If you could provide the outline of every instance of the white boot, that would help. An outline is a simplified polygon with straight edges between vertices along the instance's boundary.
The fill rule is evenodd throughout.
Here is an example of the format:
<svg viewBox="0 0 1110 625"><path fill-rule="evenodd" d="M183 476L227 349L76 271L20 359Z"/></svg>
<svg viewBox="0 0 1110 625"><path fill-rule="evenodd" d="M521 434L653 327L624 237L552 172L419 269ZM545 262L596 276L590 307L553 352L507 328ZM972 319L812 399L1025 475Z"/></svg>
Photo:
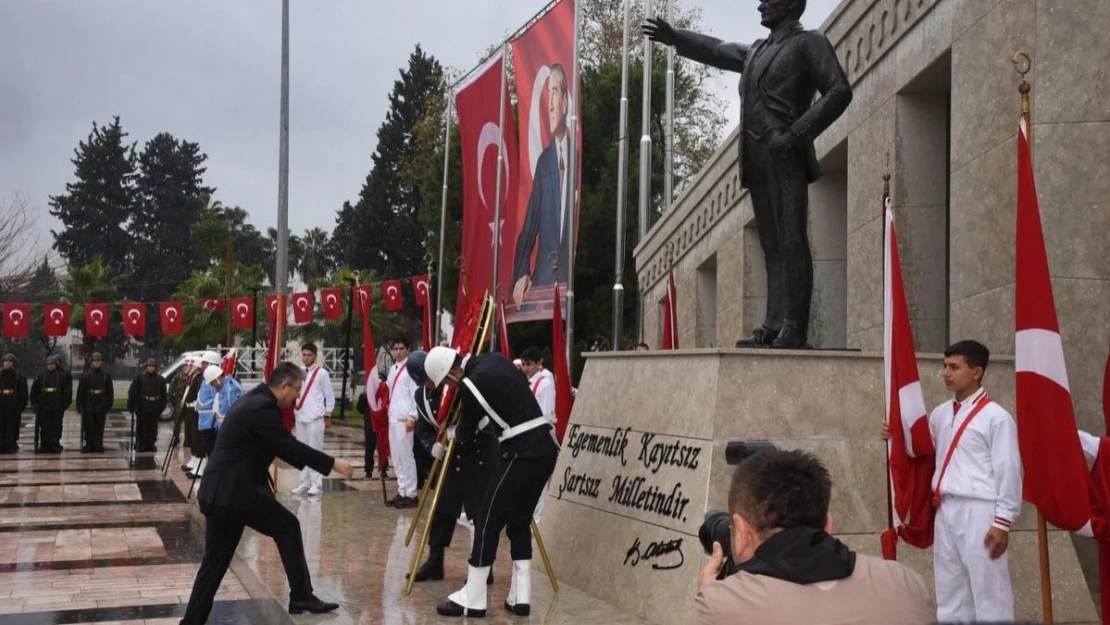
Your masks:
<svg viewBox="0 0 1110 625"><path fill-rule="evenodd" d="M190 460L187 464L190 472L195 472L199 465L200 459L195 456L191 456Z"/></svg>
<svg viewBox="0 0 1110 625"><path fill-rule="evenodd" d="M443 602L437 606L437 613L444 616L462 616L481 617L485 616L487 605L487 591L486 582L491 566L481 567L469 566L467 579L466 583L462 589L452 594Z"/></svg>
<svg viewBox="0 0 1110 625"><path fill-rule="evenodd" d="M509 594L505 604L505 608L517 615L526 616L530 614L530 560L514 560Z"/></svg>

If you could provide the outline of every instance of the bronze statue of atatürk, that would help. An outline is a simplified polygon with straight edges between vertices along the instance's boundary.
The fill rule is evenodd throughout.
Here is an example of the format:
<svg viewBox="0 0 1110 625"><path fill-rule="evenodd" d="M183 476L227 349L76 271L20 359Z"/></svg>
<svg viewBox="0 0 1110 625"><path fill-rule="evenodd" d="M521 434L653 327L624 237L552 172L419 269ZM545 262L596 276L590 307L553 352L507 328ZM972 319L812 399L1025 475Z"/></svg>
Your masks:
<svg viewBox="0 0 1110 625"><path fill-rule="evenodd" d="M741 186L748 188L766 264L768 291L766 318L751 337L737 342L738 347L806 348L813 283L813 268L807 233L808 185L821 176L813 141L844 112L853 97L847 78L828 39L819 31L806 31L799 21L805 9L806 0L762 0L759 4L762 25L771 30L769 36L750 45L724 42L710 36L675 28L657 17L644 23L642 29L649 38L662 44L674 46L679 55L717 68L740 73L741 119L740 150Z"/></svg>

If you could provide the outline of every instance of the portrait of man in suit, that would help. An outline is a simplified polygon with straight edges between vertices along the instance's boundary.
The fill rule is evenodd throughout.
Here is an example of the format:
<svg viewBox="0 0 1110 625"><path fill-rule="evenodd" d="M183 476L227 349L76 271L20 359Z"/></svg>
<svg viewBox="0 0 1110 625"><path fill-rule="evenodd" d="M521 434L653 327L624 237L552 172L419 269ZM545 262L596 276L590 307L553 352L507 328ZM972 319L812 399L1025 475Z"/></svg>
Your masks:
<svg viewBox="0 0 1110 625"><path fill-rule="evenodd" d="M571 247L567 232L573 203L568 186L568 144L567 121L569 106L566 72L561 64L552 64L547 84L548 100L548 121L551 139L537 160L531 191L523 225L515 246L513 277L512 302L518 306L523 302L528 290L535 286L548 286L557 283L550 259L552 252L559 254L560 267L565 267Z"/></svg>
<svg viewBox="0 0 1110 625"><path fill-rule="evenodd" d="M675 27L656 17L643 23L643 33L656 42L673 47L680 56L723 70L740 73L739 92L741 101L740 138L740 184L749 191L767 274L767 302L764 322L751 336L738 342L737 347L809 348L807 341L813 283L813 264L808 238L808 185L821 177L813 141L845 111L852 99L851 86L828 38L819 31L805 30L800 22L807 0L763 0L757 3L762 25L771 32L751 45L734 43Z"/></svg>

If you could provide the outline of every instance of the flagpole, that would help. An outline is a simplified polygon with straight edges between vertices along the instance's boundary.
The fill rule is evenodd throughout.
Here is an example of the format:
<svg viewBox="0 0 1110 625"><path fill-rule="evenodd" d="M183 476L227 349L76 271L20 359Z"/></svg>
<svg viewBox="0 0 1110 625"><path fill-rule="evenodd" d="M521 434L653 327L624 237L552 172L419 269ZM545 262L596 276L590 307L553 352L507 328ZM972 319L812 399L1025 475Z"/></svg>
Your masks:
<svg viewBox="0 0 1110 625"><path fill-rule="evenodd" d="M439 344L443 304L442 304L446 226L446 218L448 199L448 189L451 121L452 89L447 88L444 95L445 108L444 117L444 160L441 207L441 221L439 238L436 305L435 314L434 343Z"/></svg>
<svg viewBox="0 0 1110 625"><path fill-rule="evenodd" d="M502 42L501 55L502 68L500 86L497 96L499 111L498 134L498 155L495 188L495 215L493 229L493 262L491 284L492 296L496 302L499 297L498 271L499 267L501 242L502 174L504 166L504 134L505 114L504 95L506 91L507 77L507 60L508 41ZM497 344L497 327L494 323L490 331L490 351L494 351Z"/></svg>
<svg viewBox="0 0 1110 625"><path fill-rule="evenodd" d="M674 144L674 76L675 51L673 46L666 46L666 53L665 106L664 141L664 156L665 160L664 175L664 211L669 213L672 207L673 197ZM666 18L669 23L673 23L673 0L667 0L666 9Z"/></svg>
<svg viewBox="0 0 1110 625"><path fill-rule="evenodd" d="M574 261L579 199L579 132L578 113L581 103L579 61L581 4L585 0L574 0L573 47L571 75L572 98L568 130L568 195L570 199L569 214L566 218L568 245L560 246L562 250L567 250L566 267L566 355L569 371L571 367L574 341Z"/></svg>
<svg viewBox="0 0 1110 625"><path fill-rule="evenodd" d="M1037 528L1038 546L1041 580L1042 620L1047 624L1053 623L1053 608L1047 526L1041 510L1037 507ZM1026 79L1026 74L1031 70L1032 60L1027 53L1018 51L1010 61L1022 78L1018 88L1021 104L1021 115L1025 125L1031 161L1033 148L1030 97L1031 86Z"/></svg>
<svg viewBox="0 0 1110 625"><path fill-rule="evenodd" d="M892 176L888 173L883 173L882 211L880 220L882 224L881 249L882 268L881 275L884 292L884 323L887 322L886 306L887 296L885 292L887 287L888 279L887 272L888 268L886 242L889 227L888 220L890 197L890 180ZM888 528L894 528L893 503L893 482L890 461L891 444L889 439L884 447L886 459L886 474L887 484L886 491ZM889 396L892 391L889 387L889 369L887 375L887 387L884 391L888 394L887 401L889 410ZM884 328L884 333L893 332L893 328ZM892 367L894 363L886 363L887 368ZM888 410L887 416L888 424L890 416ZM888 155L888 169L889 167L889 153Z"/></svg>
<svg viewBox="0 0 1110 625"><path fill-rule="evenodd" d="M284 297L288 284L288 223L289 113L289 0L282 0L281 89L280 93L279 150L279 192L277 222L277 233L275 267L275 277L279 308L284 305ZM281 350L283 329L280 322L275 332L275 345L270 346L272 350ZM276 457L272 465L273 481L276 491L278 475ZM280 321L282 316L275 314L275 320ZM281 360L275 358L275 365Z"/></svg>
<svg viewBox="0 0 1110 625"><path fill-rule="evenodd" d="M652 64L652 41L645 35L643 39L643 88L640 150L639 159L640 168L639 173L638 226L639 242L643 242L647 234L651 183L650 179L652 142L650 131ZM638 340L643 341L644 324L643 295L641 291L638 297ZM652 0L644 0L644 14L645 20L652 17Z"/></svg>
<svg viewBox="0 0 1110 625"><path fill-rule="evenodd" d="M628 127L628 93L630 4L632 0L623 0L623 28L622 49L621 94L619 115L618 184L617 191L614 286L613 285L612 350L620 350L623 331L623 305L624 296L623 277L625 254L625 221L627 185Z"/></svg>

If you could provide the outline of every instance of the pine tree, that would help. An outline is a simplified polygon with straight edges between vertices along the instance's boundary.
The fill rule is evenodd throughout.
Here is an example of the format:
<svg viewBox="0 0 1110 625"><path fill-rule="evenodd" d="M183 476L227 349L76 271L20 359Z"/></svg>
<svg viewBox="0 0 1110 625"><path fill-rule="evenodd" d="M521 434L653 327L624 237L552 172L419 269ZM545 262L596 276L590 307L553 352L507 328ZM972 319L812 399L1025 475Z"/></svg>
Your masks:
<svg viewBox="0 0 1110 625"><path fill-rule="evenodd" d="M353 229L355 209L348 201L344 201L342 208L337 211L335 226L329 240L327 252L333 265L337 267L351 266L351 257L353 253L354 238Z"/></svg>
<svg viewBox="0 0 1110 625"><path fill-rule="evenodd" d="M188 277L191 270L202 268L206 263L197 252L196 241L191 232L192 226L203 219L210 197L216 190L203 185L204 164L208 157L200 149L198 144L179 140L164 131L147 142L138 157L140 171L137 177L137 193L138 201L131 228L136 266L143 268L143 274L157 277L124 295L146 301L157 301L167 298Z"/></svg>
<svg viewBox="0 0 1110 625"><path fill-rule="evenodd" d="M349 262L354 269L369 270L379 276L398 277L423 274L427 231L419 219L425 202L420 183L425 171L434 157L434 153L422 151L414 138L414 129L423 119L427 94L442 88L443 72L440 64L417 45L409 60L407 69L401 71L390 95L390 109L377 134L377 147L372 157L373 167L366 180L354 209L352 233L358 245L353 247Z"/></svg>
<svg viewBox="0 0 1110 625"><path fill-rule="evenodd" d="M135 178L136 167L135 144L127 145L123 142L127 136L117 115L108 126L100 126L94 122L92 131L85 141L80 142L71 161L74 165L76 182L66 183L66 193L50 197L50 213L63 223L62 231L53 231L54 247L70 265L84 265L100 254L105 265L113 272L125 272L130 266L131 237L125 229L136 202Z"/></svg>

